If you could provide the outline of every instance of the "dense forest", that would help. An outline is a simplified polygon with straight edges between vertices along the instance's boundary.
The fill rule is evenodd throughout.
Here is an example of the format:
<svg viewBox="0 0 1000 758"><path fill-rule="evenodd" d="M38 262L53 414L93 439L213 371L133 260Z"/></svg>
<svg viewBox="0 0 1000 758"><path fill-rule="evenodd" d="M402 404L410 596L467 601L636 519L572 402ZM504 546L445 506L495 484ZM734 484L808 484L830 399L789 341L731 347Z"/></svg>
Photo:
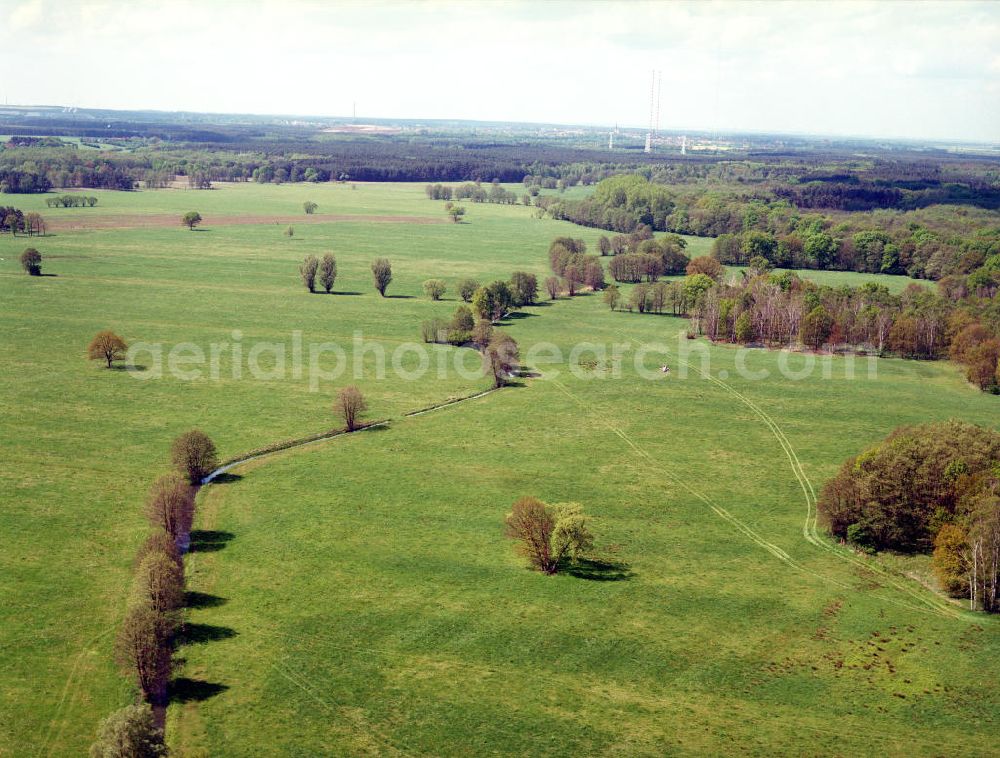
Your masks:
<svg viewBox="0 0 1000 758"><path fill-rule="evenodd" d="M832 210L821 213L800 208L765 182L751 189L730 184L715 186L658 184L639 174L617 176L599 182L590 198L572 201L557 197L540 198L538 203L551 216L584 225L630 233L642 224L658 231L716 237L715 254L722 263L740 265L759 255L778 267L847 270L910 275L914 277L938 279L946 276L970 274L983 265L987 258L1000 252L1000 215L994 211L964 206L936 205L924 208L846 212ZM979 198L988 206L991 189ZM788 192L801 190L800 186L788 185Z"/></svg>
<svg viewBox="0 0 1000 758"><path fill-rule="evenodd" d="M764 140L742 149L691 154L598 148L605 136L596 130L543 130L490 125L483 129L395 127L373 134L313 125L296 127L266 122L231 123L143 121L141 113L132 120L111 119L103 130L94 124L57 116L1 126L12 134L0 152L0 192L33 193L62 188L136 189L165 187L179 177L191 188L208 189L217 181L251 181L263 183L349 181L403 181L460 182L455 199L532 204L551 217L626 234L646 226L655 231L715 237L715 256L725 264L743 265L756 256L777 267L849 270L936 279L973 275L1000 247L1000 159L868 146L864 154L849 146L778 148ZM597 185L586 199L540 191ZM498 183L523 182L523 194L496 187ZM46 137L30 134L44 127Z"/></svg>

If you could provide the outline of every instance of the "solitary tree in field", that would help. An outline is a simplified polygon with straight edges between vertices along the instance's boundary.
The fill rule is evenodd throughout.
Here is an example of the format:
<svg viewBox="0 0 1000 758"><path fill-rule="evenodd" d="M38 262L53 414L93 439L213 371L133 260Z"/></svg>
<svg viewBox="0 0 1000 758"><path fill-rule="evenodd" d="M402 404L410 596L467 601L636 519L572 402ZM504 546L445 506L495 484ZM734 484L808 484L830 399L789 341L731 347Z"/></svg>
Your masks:
<svg viewBox="0 0 1000 758"><path fill-rule="evenodd" d="M355 431L359 426L360 416L367 408L367 404L359 388L352 385L339 389L335 404L335 410L343 417L347 431Z"/></svg>
<svg viewBox="0 0 1000 758"><path fill-rule="evenodd" d="M458 223L465 214L467 210L462 206L454 205L447 209L448 214L452 219L453 223Z"/></svg>
<svg viewBox="0 0 1000 758"><path fill-rule="evenodd" d="M606 256L610 254L612 247L610 239L606 236L602 235L599 240L599 248L601 256Z"/></svg>
<svg viewBox="0 0 1000 758"><path fill-rule="evenodd" d="M202 221L202 218L198 212L194 211L188 211L182 218L182 223L192 230Z"/></svg>
<svg viewBox="0 0 1000 758"><path fill-rule="evenodd" d="M177 473L159 477L150 490L146 503L146 515L153 527L161 529L174 540L190 532L194 514L194 492L188 480Z"/></svg>
<svg viewBox="0 0 1000 758"><path fill-rule="evenodd" d="M444 281L439 279L431 279L423 282L423 289L425 293L431 300L435 301L440 300L446 291L446 285Z"/></svg>
<svg viewBox="0 0 1000 758"><path fill-rule="evenodd" d="M535 497L522 497L515 502L506 518L506 536L519 542L518 549L529 561L533 568L547 574L555 574L564 560L570 557L575 559L589 551L593 545L593 537L589 530L587 519L578 503L550 506Z"/></svg>
<svg viewBox="0 0 1000 758"><path fill-rule="evenodd" d="M515 502L505 520L506 527L505 532L507 537L519 542L518 549L529 561L532 566L543 573L554 574L557 570L557 565L552 555L551 537L555 527L555 520L544 502L535 497L522 497Z"/></svg>
<svg viewBox="0 0 1000 758"><path fill-rule="evenodd" d="M206 476L219 466L216 448L211 439L202 430L194 429L181 435L175 439L171 449L171 458L175 467L182 475L186 476L191 485L199 485Z"/></svg>
<svg viewBox="0 0 1000 758"><path fill-rule="evenodd" d="M41 267L42 257L36 249L32 248L26 248L20 256L20 262L24 270L31 276L41 276Z"/></svg>
<svg viewBox="0 0 1000 758"><path fill-rule="evenodd" d="M390 261L386 258L375 258L371 265L374 283L381 296L385 297L385 292L392 280L392 270Z"/></svg>
<svg viewBox="0 0 1000 758"><path fill-rule="evenodd" d="M318 207L317 203L310 201L305 201L303 205L304 210L307 215L311 215L314 214Z"/></svg>
<svg viewBox="0 0 1000 758"><path fill-rule="evenodd" d="M292 238L294 235L294 231L293 226L289 225L284 232L284 235L289 238Z"/></svg>
<svg viewBox="0 0 1000 758"><path fill-rule="evenodd" d="M336 258L331 254L325 254L320 265L320 281L327 295L331 293L337 275Z"/></svg>
<svg viewBox="0 0 1000 758"><path fill-rule="evenodd" d="M124 340L112 331L106 330L98 333L89 344L87 351L89 360L105 360L109 369L114 361L119 361L124 359L128 347Z"/></svg>
<svg viewBox="0 0 1000 758"><path fill-rule="evenodd" d="M480 286L479 282L473 279L466 278L460 281L458 285L458 292L463 301L467 303L471 302L473 295Z"/></svg>
<svg viewBox="0 0 1000 758"><path fill-rule="evenodd" d="M148 703L137 705L130 705L114 712L103 721L98 729L96 741L90 746L89 758L165 758L168 754L162 731L156 727L152 710Z"/></svg>
<svg viewBox="0 0 1000 758"><path fill-rule="evenodd" d="M303 283L311 293L315 291L315 284L319 263L315 256L309 255L304 260L300 267L300 273Z"/></svg>

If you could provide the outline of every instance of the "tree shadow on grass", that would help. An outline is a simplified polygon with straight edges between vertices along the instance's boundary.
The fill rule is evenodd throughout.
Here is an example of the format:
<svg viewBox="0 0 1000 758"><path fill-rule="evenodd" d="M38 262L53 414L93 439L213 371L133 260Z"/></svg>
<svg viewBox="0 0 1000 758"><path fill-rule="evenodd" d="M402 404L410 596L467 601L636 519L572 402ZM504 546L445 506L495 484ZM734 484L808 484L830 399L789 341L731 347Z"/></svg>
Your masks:
<svg viewBox="0 0 1000 758"><path fill-rule="evenodd" d="M238 482L243 479L242 475L230 473L231 472L223 472L212 479L212 484L226 484Z"/></svg>
<svg viewBox="0 0 1000 758"><path fill-rule="evenodd" d="M222 597L211 594L194 591L186 591L184 599L184 606L191 609L200 608L209 608L221 606L228 602L227 598Z"/></svg>
<svg viewBox="0 0 1000 758"><path fill-rule="evenodd" d="M140 364L114 364L110 367L106 367L108 370L121 372L140 373L148 370L147 366Z"/></svg>
<svg viewBox="0 0 1000 758"><path fill-rule="evenodd" d="M234 638L238 634L235 630L229 627L195 623L185 623L176 639L178 646L200 644Z"/></svg>
<svg viewBox="0 0 1000 758"><path fill-rule="evenodd" d="M507 314L498 324L503 325L509 324L511 321L515 321L531 317L537 317L539 314L522 311L515 311Z"/></svg>
<svg viewBox="0 0 1000 758"><path fill-rule="evenodd" d="M224 549L227 543L235 537L233 533L226 531L200 530L193 530L190 534L190 546L188 552L192 553L197 552L212 552Z"/></svg>
<svg viewBox="0 0 1000 758"><path fill-rule="evenodd" d="M386 295L385 298L388 299L415 299L415 297L410 295Z"/></svg>
<svg viewBox="0 0 1000 758"><path fill-rule="evenodd" d="M169 700L176 703L201 702L209 699L230 689L227 685L184 677L179 677L171 682L168 689Z"/></svg>
<svg viewBox="0 0 1000 758"><path fill-rule="evenodd" d="M627 564L616 562L594 559L579 559L565 567L565 573L574 577L591 581L626 581L635 575Z"/></svg>
<svg viewBox="0 0 1000 758"><path fill-rule="evenodd" d="M332 295L343 296L359 296L363 294L362 292L354 291L332 291L328 294Z"/></svg>

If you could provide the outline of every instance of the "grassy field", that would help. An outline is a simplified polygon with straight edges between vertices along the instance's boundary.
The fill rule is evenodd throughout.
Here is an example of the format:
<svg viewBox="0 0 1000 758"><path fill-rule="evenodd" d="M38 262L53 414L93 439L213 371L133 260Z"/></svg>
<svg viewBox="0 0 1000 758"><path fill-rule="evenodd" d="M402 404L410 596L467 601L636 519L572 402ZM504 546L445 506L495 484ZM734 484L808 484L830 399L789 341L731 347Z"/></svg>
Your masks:
<svg viewBox="0 0 1000 758"><path fill-rule="evenodd" d="M169 740L181 754L665 754L681 752L984 754L993 749L1000 697L998 625L965 613L906 578L804 535L809 505L792 463L818 488L843 459L901 424L954 416L1000 427L997 399L971 389L951 364L878 360L874 377L859 360L853 381L840 357L798 382L780 376L781 360L797 370L807 358L753 350L744 360L768 379L742 379L737 350L681 343L679 318L609 312L594 295L528 308L504 327L526 348L546 340L563 352L527 355L523 362L546 377L425 415L403 419L405 412L482 389L485 380L455 376L361 378L374 418L391 418L388 428L294 450L246 465L200 494L198 549L189 556L190 589L196 592L168 725ZM98 208L46 210L41 196L0 199L56 217L176 215L195 208L207 217L293 215L311 198L324 214L355 215L358 220L296 225L291 240L273 223L61 232L36 242L51 276L30 280L16 265L26 240L0 237L0 312L4 316L0 507L6 530L0 561L0 755L79 755L101 717L128 701L129 690L110 660L135 548L146 531L140 508L150 481L165 470L172 436L196 424L215 439L223 456L336 426L329 404L339 379L310 392L308 377L233 378L231 349L222 350L218 379L156 378L151 356L141 372L104 371L82 357L91 334L112 327L131 342L237 344L337 341L349 348L358 330L372 343L364 363L371 370L377 344L389 353L418 337L420 320L450 313L457 302L430 303L420 295L424 278L505 277L518 268L545 274L547 242L560 233L595 241L601 232L533 218L528 208L472 205L463 225L374 221L375 216L442 218L442 204L424 199L420 185L227 185L211 192L98 193ZM522 494L583 503L613 567L547 578L527 571L501 534L509 503ZM297 281L301 257L330 251L338 257L337 296L309 295ZM620 378L570 352L581 341L620 346ZM367 265L376 254L391 257L396 275L386 300L373 291ZM665 343L670 356L650 355L642 365L672 364L670 377L641 378L635 353L649 343ZM682 369L677 352L689 348L705 351L713 381ZM780 424L794 455L790 456L754 408ZM415 369L417 358L407 352L401 368Z"/></svg>

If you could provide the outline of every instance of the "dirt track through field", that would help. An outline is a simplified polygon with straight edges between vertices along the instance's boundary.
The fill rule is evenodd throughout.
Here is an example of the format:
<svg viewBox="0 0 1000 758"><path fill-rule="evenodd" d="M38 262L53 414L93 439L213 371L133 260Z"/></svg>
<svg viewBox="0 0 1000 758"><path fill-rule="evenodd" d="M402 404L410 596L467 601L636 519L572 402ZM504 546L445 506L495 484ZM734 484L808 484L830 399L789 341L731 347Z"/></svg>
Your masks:
<svg viewBox="0 0 1000 758"><path fill-rule="evenodd" d="M322 214L277 215L262 214L258 215L206 215L195 231L208 230L214 227L241 225L292 225L351 222L362 223L413 224L423 225L449 223L448 219L418 216ZM75 216L62 218L51 213L46 222L47 230L55 232L155 228L184 228L177 214L136 214Z"/></svg>

